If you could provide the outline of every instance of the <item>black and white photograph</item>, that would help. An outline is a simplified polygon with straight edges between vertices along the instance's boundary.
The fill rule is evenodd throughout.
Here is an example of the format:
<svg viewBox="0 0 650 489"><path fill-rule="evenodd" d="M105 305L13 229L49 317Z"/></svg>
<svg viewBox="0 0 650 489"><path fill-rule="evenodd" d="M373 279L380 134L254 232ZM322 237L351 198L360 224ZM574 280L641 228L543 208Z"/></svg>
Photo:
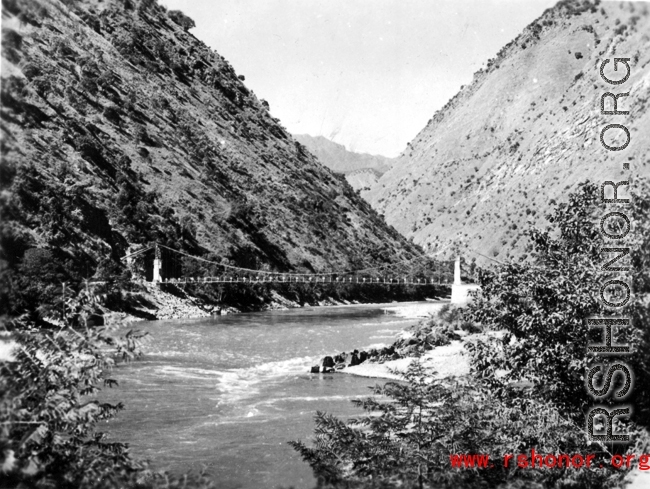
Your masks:
<svg viewBox="0 0 650 489"><path fill-rule="evenodd" d="M0 84L0 489L650 489L650 2L593 0L2 0Z"/></svg>

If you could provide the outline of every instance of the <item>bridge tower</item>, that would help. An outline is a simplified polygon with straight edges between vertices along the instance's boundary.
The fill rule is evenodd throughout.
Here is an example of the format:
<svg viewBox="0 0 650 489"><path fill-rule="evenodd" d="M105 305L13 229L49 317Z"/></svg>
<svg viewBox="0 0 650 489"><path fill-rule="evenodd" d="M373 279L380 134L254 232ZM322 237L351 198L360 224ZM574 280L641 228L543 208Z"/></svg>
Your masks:
<svg viewBox="0 0 650 489"><path fill-rule="evenodd" d="M153 268L153 276L152 283L159 283L162 281L160 273L162 266L162 262L160 248L156 242L155 249L155 254Z"/></svg>
<svg viewBox="0 0 650 489"><path fill-rule="evenodd" d="M461 279L460 256L457 256L455 260L454 275L454 282L452 287L450 304L464 305L471 301L471 297L468 292L481 288L476 284L463 284Z"/></svg>

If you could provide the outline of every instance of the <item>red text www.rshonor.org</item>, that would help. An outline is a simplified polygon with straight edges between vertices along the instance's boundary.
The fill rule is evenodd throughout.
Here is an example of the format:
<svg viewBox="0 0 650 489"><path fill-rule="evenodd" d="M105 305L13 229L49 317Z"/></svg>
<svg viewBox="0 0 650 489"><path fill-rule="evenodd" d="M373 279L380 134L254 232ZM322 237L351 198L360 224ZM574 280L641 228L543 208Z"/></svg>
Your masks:
<svg viewBox="0 0 650 489"><path fill-rule="evenodd" d="M595 468L594 460L596 456L592 454L537 454L533 448L530 454L504 454L502 462L502 466L506 468L529 468L533 469L548 468ZM490 462L490 456L486 454L450 454L450 461L452 468L492 468L496 466ZM609 463L615 468L630 467L634 462L638 462L638 469L643 470L650 470L650 453L637 456L632 454L614 455Z"/></svg>

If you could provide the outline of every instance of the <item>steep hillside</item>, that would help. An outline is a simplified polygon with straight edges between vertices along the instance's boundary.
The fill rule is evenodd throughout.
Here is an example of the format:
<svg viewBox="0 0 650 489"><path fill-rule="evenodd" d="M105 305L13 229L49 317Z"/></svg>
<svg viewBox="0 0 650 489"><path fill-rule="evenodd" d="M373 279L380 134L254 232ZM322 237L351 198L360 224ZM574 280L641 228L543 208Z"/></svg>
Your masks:
<svg viewBox="0 0 650 489"><path fill-rule="evenodd" d="M375 183L377 178L387 171L394 163L396 159L377 155L372 155L365 153L357 153L347 150L344 146L334 142L322 136L315 137L308 135L294 135L295 139L306 147L311 153L315 155L322 164L334 171L346 175L348 182L356 189L367 190Z"/></svg>
<svg viewBox="0 0 650 489"><path fill-rule="evenodd" d="M100 277L129 250L154 241L232 265L286 271L352 269L410 258L419 251L385 223L342 178L323 166L271 116L267 102L258 99L227 61L188 32L194 22L178 11L168 12L152 0L43 0L7 0L2 7L2 233L3 266L39 268L39 263L57 262L64 279ZM25 255L26 250L37 248L44 251Z"/></svg>
<svg viewBox="0 0 650 489"><path fill-rule="evenodd" d="M443 109L439 110L366 197L399 231L431 250L452 250L452 243L499 259L525 254L519 235L526 222L541 223L550 202L562 200L577 183L589 178L599 182L605 177L650 174L650 115L648 108L650 93L650 18L647 4L607 2L596 6L587 2L561 2L530 25L481 70ZM632 76L619 90L601 80L599 74L600 60L615 57L631 57ZM607 152L599 142L600 129L609 123L624 123L631 131L631 143L625 151ZM600 95L606 91L630 92L630 98L620 99L619 110L629 108L630 115L600 115ZM629 163L629 170L622 171L624 161ZM484 259L468 252L467 258Z"/></svg>

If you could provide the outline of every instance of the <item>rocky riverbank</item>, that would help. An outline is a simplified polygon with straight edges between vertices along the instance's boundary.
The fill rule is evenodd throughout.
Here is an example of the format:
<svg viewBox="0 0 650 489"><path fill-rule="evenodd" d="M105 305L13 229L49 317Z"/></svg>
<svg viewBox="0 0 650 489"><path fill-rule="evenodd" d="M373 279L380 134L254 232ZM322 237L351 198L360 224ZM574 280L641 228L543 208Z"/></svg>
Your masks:
<svg viewBox="0 0 650 489"><path fill-rule="evenodd" d="M465 375L469 373L469 363L464 350L464 341L477 336L470 331L461 329L455 329L455 325L440 323L440 312L449 315L448 311L454 309L442 302L437 303L414 304L385 307L384 311L401 317L418 318L426 318L410 331L403 331L391 345L367 350L355 350L324 357L319 364L311 367L310 373L331 373L338 372L376 378L399 378L397 372L405 370L412 361L418 357L425 366L433 368L438 376L443 377Z"/></svg>
<svg viewBox="0 0 650 489"><path fill-rule="evenodd" d="M399 379L398 372L405 371L413 360L418 359L426 367L432 368L438 377L460 376L469 374L470 370L469 361L464 350L464 343L471 335L459 335L457 340L452 340L448 345L422 347L415 344L408 344L409 340L399 340L395 343L399 345L401 341L407 341L407 347L399 348L396 344L380 349L374 349L367 352L355 350L350 353L343 353L333 357L327 356L322 359L321 364L311 367L311 373L331 373L338 372L372 378ZM457 333L465 333L461 331Z"/></svg>
<svg viewBox="0 0 650 489"><path fill-rule="evenodd" d="M313 303L307 302L303 305L295 301L289 299L283 296L273 289L271 292L271 302L264 306L263 310L283 310L308 306L308 307L327 306L337 306L355 304L360 303L357 301L337 300L330 297L326 297Z"/></svg>
<svg viewBox="0 0 650 489"><path fill-rule="evenodd" d="M236 314L242 312L237 308L205 303L179 289L174 290L174 294L147 282L142 282L139 291L129 294L138 299L134 300L129 312L115 312L105 311L108 317L112 316L122 321L131 322L146 320L160 320L209 317L216 315ZM302 305L283 296L275 291L271 291L271 300L263 305L261 310L283 310L307 306L314 307L336 306L358 304L359 301L336 300L330 297Z"/></svg>
<svg viewBox="0 0 650 489"><path fill-rule="evenodd" d="M204 304L179 289L174 294L162 290L158 287L149 283L143 282L140 290L136 293L131 293L132 296L136 297L128 312L108 312L107 317L114 316L123 321L132 322L146 320L160 320L210 317L214 315L231 314L241 312L235 308L221 308L217 306Z"/></svg>

